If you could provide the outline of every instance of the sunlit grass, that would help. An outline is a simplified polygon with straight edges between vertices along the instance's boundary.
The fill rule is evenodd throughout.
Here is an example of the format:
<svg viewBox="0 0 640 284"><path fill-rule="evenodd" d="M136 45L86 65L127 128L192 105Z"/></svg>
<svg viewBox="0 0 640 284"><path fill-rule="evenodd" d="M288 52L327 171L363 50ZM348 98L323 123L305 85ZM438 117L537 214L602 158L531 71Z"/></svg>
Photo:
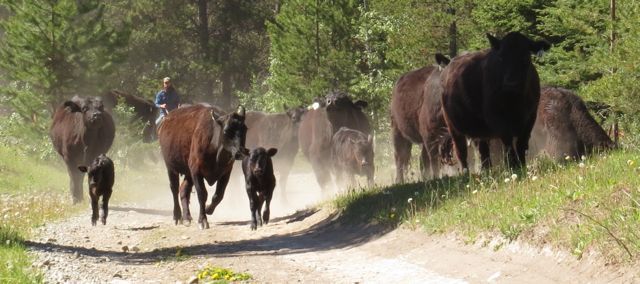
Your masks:
<svg viewBox="0 0 640 284"><path fill-rule="evenodd" d="M637 260L640 255L640 150L621 150L606 154L602 154L577 162L556 163L542 160L532 163L526 171L515 173L498 169L483 173L373 189L362 193L349 193L333 202L347 220L371 221L422 229L430 233L456 232L471 241L478 240L480 236L500 236L508 241L519 239L535 243L545 244L550 243L568 250L579 257L589 250L599 252L611 261Z"/></svg>

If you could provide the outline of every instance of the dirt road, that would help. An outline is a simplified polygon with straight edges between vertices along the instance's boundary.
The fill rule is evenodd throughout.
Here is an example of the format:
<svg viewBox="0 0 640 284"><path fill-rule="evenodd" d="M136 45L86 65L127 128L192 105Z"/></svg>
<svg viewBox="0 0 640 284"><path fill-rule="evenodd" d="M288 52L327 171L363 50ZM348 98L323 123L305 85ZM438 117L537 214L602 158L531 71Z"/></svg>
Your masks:
<svg viewBox="0 0 640 284"><path fill-rule="evenodd" d="M199 230L196 224L185 226L172 223L169 187L149 186L144 190L157 192L153 198L131 203L113 202L106 226L91 227L89 209L77 216L39 228L29 245L37 260L34 264L42 269L47 283L163 283L190 282L199 270L207 265L229 268L236 272L245 272L254 276L251 282L266 283L535 283L600 283L640 281L620 271L608 271L601 264L587 260L577 261L571 255L546 249L534 248L511 242L495 252L493 246L465 245L453 236L432 236L406 229L393 229L370 225L348 226L335 221L337 215L329 209L313 209L311 205L318 204L321 195L309 173L291 176L287 204L274 200L271 223L254 231L249 230L249 213L247 197L241 187L232 183L221 205L209 219L212 226L210 230ZM197 216L197 209L193 208L196 197L192 197L192 213Z"/></svg>

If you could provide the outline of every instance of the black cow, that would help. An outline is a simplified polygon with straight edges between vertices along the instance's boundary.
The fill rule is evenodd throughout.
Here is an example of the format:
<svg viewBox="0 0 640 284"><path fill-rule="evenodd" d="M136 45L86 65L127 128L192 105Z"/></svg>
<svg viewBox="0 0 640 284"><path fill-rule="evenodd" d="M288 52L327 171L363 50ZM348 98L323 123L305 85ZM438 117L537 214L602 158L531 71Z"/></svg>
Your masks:
<svg viewBox="0 0 640 284"><path fill-rule="evenodd" d="M331 179L330 163L331 151L331 143L333 135L343 126L360 131L368 135L371 131L369 122L363 110L368 104L364 101L360 100L353 102L348 94L339 92L326 95L324 107L317 103L318 108L309 110L303 117L300 125L298 137L300 147L304 155L310 161L318 183L324 190Z"/></svg>
<svg viewBox="0 0 640 284"><path fill-rule="evenodd" d="M246 130L244 108L240 106L236 112L226 113L214 106L194 105L175 109L165 117L158 130L158 138L169 178L174 204L174 220L176 224L184 220L188 222L192 220L189 208L189 201L191 190L194 184L198 198L200 212L198 222L201 229L208 229L209 225L205 213L211 215L223 198L235 160L242 158L249 153L245 146ZM208 194L205 186L204 179L210 185L216 184L216 191L212 198L212 203L205 208L206 199ZM184 175L183 183L179 186L179 175ZM178 200L178 193L182 204L182 217L180 213L180 204Z"/></svg>
<svg viewBox="0 0 640 284"><path fill-rule="evenodd" d="M486 34L492 47L488 50L466 54L454 58L441 75L443 94L442 104L446 123L453 140L455 152L464 172L468 170L466 137L479 139L479 147L483 169L490 166L488 138L500 138L507 151L507 157L510 168L525 166L525 156L531 131L535 122L540 93L539 77L531 60L531 54L549 49L550 45L544 41L534 41L517 32L510 32L502 40Z"/></svg>
<svg viewBox="0 0 640 284"><path fill-rule="evenodd" d="M90 221L94 227L98 218L98 201L100 196L102 196L102 209L103 213L100 219L102 224L106 226L106 221L108 214L108 204L112 191L115 176L114 165L111 159L103 154L98 155L89 166L79 166L78 169L84 173L88 173L88 177L89 195L91 199L92 216Z"/></svg>
<svg viewBox="0 0 640 284"><path fill-rule="evenodd" d="M273 160L276 169L279 173L279 186L281 190L281 194L284 198L286 189L287 179L295 157L298 151L298 131L302 117L307 110L302 107L292 108L290 109L285 106L286 113L277 113L269 114L261 112L247 112L245 122L247 126L246 143L246 147L251 149L259 146L267 148L277 148L279 153Z"/></svg>
<svg viewBox="0 0 640 284"><path fill-rule="evenodd" d="M374 162L373 137L357 130L350 129L346 127L342 127L334 135L332 139L331 154L331 158L333 162L333 170L336 177L336 181L339 185L343 185L343 177L347 177L347 186L354 185L354 175L366 176L369 186L373 185L375 166Z"/></svg>
<svg viewBox="0 0 640 284"><path fill-rule="evenodd" d="M50 131L50 138L55 149L63 159L66 165L68 173L70 177L70 190L74 204L83 200L83 189L82 180L85 174L78 170L78 166L90 164L98 155L108 152L113 142L115 135L115 127L114 122L110 114L104 111L104 107L101 99L97 97L93 98L84 98L76 96L70 100L63 103L56 109Z"/></svg>
<svg viewBox="0 0 640 284"><path fill-rule="evenodd" d="M396 180L399 184L404 182L404 175L410 162L412 143L420 144L422 149L421 160L423 178L427 177L429 170L434 178L438 176L441 162L450 163L450 158L451 139L448 133L441 106L442 94L442 88L440 82L441 68L450 62L443 54L436 54L435 58L438 65L425 67L413 70L401 76L397 81L392 91L391 108L391 123L396 169Z"/></svg>
<svg viewBox="0 0 640 284"><path fill-rule="evenodd" d="M119 100L128 106L133 108L133 114L132 121L140 121L144 126L142 132L143 142L148 143L157 140L156 129L156 119L158 116L158 109L152 100L142 98L116 90L112 90L102 96L103 98L106 110L112 113L112 110L117 104Z"/></svg>
<svg viewBox="0 0 640 284"><path fill-rule="evenodd" d="M245 157L242 162L242 169L245 177L246 189L250 204L251 217L252 217L251 229L256 231L257 225L268 224L270 216L270 205L276 183L276 180L273 171L272 157L279 151L275 148L270 148L266 151L263 147L259 147L252 150L249 156ZM261 214L263 203L265 206L264 214Z"/></svg>

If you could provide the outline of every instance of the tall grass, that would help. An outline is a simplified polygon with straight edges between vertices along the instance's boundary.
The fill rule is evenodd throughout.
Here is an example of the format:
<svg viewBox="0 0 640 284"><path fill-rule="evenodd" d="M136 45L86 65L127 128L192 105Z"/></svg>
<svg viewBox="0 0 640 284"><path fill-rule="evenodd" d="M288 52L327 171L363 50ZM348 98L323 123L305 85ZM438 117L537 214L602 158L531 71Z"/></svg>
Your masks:
<svg viewBox="0 0 640 284"><path fill-rule="evenodd" d="M598 252L612 262L636 261L640 254L640 150L619 150L608 154L599 155L577 162L555 163L549 161L539 160L531 164L527 171L515 173L498 169L477 175L461 176L408 184L377 188L361 193L350 193L333 202L342 212L346 220L371 221L395 225L403 224L432 233L454 232L472 241L479 240L479 236L499 236L509 241L519 239L535 243L549 243L568 250L580 257L587 252Z"/></svg>

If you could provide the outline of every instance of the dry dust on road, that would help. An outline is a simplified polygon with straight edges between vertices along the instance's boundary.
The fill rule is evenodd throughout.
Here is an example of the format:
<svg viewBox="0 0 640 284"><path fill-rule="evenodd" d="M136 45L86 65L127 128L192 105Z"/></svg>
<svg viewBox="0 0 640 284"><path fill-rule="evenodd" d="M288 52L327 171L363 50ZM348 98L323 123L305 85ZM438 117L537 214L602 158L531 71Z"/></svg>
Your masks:
<svg viewBox="0 0 640 284"><path fill-rule="evenodd" d="M44 272L46 283L165 283L188 282L205 266L225 267L237 272L249 273L256 283L522 283L602 283L639 281L622 272L608 271L598 263L586 260L576 261L573 256L547 249L533 248L512 242L495 251L489 246L465 245L453 236L432 236L403 228L395 229L372 225L347 225L337 221L337 214L326 206L318 206L322 198L312 175L299 173L290 177L286 204L274 197L271 222L255 231L249 229L250 217L247 198L239 178L232 179L222 203L209 218L211 229L199 230L197 225L186 226L173 224L171 198L168 186L162 182L143 188L153 193L142 202L112 202L106 226L91 227L89 209L79 215L38 228L29 244L29 249L36 259L35 265ZM196 199L192 197L192 214L196 217L198 212L194 205Z"/></svg>

